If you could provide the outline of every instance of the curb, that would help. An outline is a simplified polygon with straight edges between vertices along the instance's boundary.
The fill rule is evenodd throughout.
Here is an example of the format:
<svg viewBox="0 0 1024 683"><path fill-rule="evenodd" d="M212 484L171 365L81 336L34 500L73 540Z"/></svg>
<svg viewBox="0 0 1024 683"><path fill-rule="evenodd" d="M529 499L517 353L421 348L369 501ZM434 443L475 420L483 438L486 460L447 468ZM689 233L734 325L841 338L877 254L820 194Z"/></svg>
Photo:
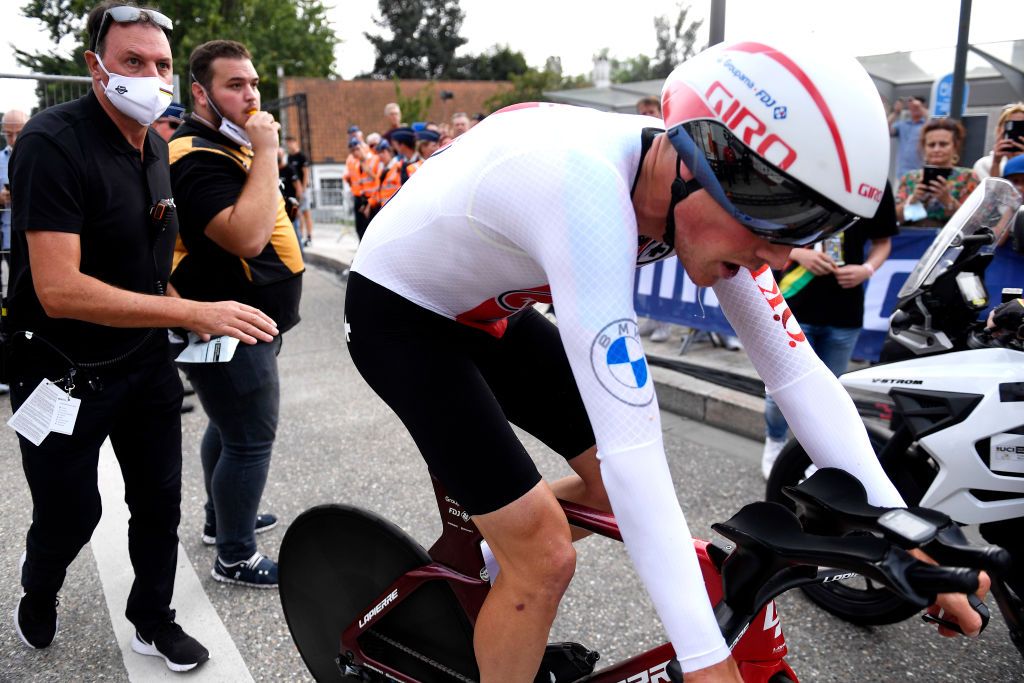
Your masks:
<svg viewBox="0 0 1024 683"><path fill-rule="evenodd" d="M682 417L700 421L715 427L758 441L764 441L764 399L753 396L662 367L649 366L653 377L660 408Z"/></svg>

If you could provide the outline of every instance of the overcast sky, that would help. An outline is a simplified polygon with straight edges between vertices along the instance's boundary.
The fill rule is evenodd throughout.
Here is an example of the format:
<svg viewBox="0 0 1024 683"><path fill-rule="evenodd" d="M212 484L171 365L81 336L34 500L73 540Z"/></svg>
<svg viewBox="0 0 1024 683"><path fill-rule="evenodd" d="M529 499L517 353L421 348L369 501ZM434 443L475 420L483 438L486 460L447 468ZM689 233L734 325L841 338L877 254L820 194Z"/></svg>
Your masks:
<svg viewBox="0 0 1024 683"><path fill-rule="evenodd" d="M656 44L653 23L654 16L675 16L677 3L673 0L626 0L618 2L587 0L516 0L508 3L491 0L460 0L465 16L461 34L469 40L460 52L478 53L500 42L524 53L530 66L542 66L547 56L560 55L566 74L590 73L593 54L606 46L613 57L627 58L642 53L653 55ZM960 0L926 0L920 3L888 0L726 0L726 39L745 38L796 40L810 35L838 50L858 56L905 50L956 45ZM373 67L374 53L363 32L379 33L371 18L377 14L378 0L326 0L330 17L339 38L336 67L341 76L348 79ZM973 0L970 40L977 43L1024 38L1024 22L1020 21L1020 0ZM3 0L0 15L0 45L38 51L52 47L40 24L21 17L16 0ZM34 103L33 82L0 79L0 110L15 107L29 109ZM25 72L14 63L12 51L0 48L0 73ZM692 0L690 17L707 17L711 0ZM706 41L707 21L700 42Z"/></svg>

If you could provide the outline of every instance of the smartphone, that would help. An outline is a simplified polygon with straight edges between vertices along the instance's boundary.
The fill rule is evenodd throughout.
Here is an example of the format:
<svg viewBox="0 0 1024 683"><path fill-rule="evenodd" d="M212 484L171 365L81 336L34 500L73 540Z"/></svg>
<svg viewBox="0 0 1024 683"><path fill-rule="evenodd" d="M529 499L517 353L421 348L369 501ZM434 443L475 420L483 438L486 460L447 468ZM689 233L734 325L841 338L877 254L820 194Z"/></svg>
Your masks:
<svg viewBox="0 0 1024 683"><path fill-rule="evenodd" d="M1004 138L1013 139L1019 143L1024 143L1024 121L1007 121L1004 125Z"/></svg>
<svg viewBox="0 0 1024 683"><path fill-rule="evenodd" d="M947 179L950 175L953 169L944 167L932 166L927 165L923 167L923 183L927 186L934 180L941 177Z"/></svg>

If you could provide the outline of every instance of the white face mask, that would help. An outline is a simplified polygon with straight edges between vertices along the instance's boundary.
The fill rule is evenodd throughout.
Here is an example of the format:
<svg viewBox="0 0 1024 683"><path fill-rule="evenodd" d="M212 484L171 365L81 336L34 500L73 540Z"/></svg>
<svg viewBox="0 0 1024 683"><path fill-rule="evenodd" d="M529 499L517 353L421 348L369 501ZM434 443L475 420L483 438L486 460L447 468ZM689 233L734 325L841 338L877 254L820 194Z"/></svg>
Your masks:
<svg viewBox="0 0 1024 683"><path fill-rule="evenodd" d="M222 115L210 96L209 92L200 84L200 86L207 97L207 102L212 110L221 120L219 128L219 132L232 141L241 146L248 147L253 147L245 129L235 124Z"/></svg>
<svg viewBox="0 0 1024 683"><path fill-rule="evenodd" d="M108 82L105 87L105 93L107 98L115 108L144 126L148 126L158 119L172 102L173 94L172 87L157 77L128 77L112 73L108 71L97 53L96 58L100 67L108 76Z"/></svg>

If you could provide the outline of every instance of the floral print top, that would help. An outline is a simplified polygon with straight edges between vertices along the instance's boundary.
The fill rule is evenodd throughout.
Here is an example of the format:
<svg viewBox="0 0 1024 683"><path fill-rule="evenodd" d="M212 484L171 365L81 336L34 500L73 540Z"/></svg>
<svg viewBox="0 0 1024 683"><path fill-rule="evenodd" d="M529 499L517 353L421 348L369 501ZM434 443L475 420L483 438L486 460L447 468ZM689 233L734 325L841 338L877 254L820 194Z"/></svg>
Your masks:
<svg viewBox="0 0 1024 683"><path fill-rule="evenodd" d="M978 185L979 181L973 170L965 167L954 167L948 179L951 195L960 205ZM898 205L904 205L913 193L917 185L922 182L923 170L917 169L906 173L900 178L897 199ZM927 214L928 222L936 222L940 226L945 224L957 210L948 211L937 199L931 198L924 203ZM917 226L926 222L921 220Z"/></svg>

